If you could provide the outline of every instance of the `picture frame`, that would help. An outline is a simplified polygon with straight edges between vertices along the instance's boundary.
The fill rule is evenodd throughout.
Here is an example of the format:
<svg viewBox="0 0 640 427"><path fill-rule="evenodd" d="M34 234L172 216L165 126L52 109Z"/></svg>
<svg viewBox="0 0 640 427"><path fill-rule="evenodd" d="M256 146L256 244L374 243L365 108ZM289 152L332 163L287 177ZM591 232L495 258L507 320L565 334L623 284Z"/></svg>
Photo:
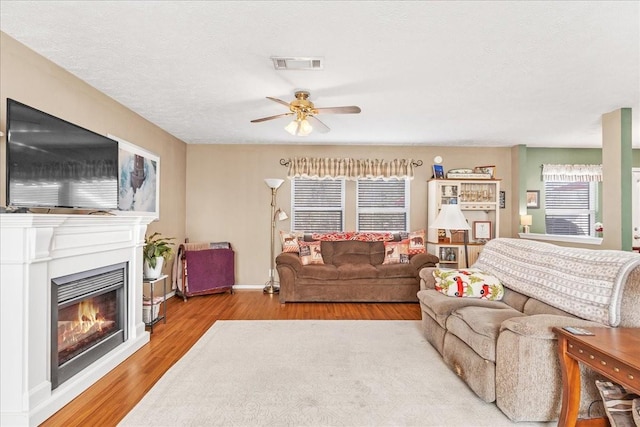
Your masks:
<svg viewBox="0 0 640 427"><path fill-rule="evenodd" d="M474 173L487 173L491 175L490 179L495 179L496 177L496 166L494 165L487 165L485 166L478 166L474 168Z"/></svg>
<svg viewBox="0 0 640 427"><path fill-rule="evenodd" d="M158 155L114 135L108 134L108 137L117 141L119 149L118 184L119 197L117 215L144 216L151 216L155 220L159 220L160 207L159 203L160 193L160 159Z"/></svg>
<svg viewBox="0 0 640 427"><path fill-rule="evenodd" d="M506 206L506 191L502 190L499 193L499 208L504 209Z"/></svg>
<svg viewBox="0 0 640 427"><path fill-rule="evenodd" d="M539 209L540 207L540 191L538 190L527 190L526 193L526 207L529 209Z"/></svg>
<svg viewBox="0 0 640 427"><path fill-rule="evenodd" d="M473 221L473 240L490 240L492 237L492 225L491 221Z"/></svg>
<svg viewBox="0 0 640 427"><path fill-rule="evenodd" d="M434 164L433 167L433 177L436 179L443 179L445 178L444 169L442 165Z"/></svg>

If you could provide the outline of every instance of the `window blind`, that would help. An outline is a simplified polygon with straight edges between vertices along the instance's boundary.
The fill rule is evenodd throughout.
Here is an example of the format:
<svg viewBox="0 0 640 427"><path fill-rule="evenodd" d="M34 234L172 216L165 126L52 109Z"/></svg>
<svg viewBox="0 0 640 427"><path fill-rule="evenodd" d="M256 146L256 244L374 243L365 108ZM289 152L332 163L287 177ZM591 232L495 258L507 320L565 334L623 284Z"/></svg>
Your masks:
<svg viewBox="0 0 640 427"><path fill-rule="evenodd" d="M318 180L299 178L295 178L292 183L292 229L296 231L313 232L320 232L343 231L344 217L344 179L332 179Z"/></svg>
<svg viewBox="0 0 640 427"><path fill-rule="evenodd" d="M357 231L408 231L409 193L409 180L375 180L368 179L357 181Z"/></svg>
<svg viewBox="0 0 640 427"><path fill-rule="evenodd" d="M593 228L595 212L595 184L588 182L553 182L547 181L545 184L545 226L547 234L574 235L590 235L590 232Z"/></svg>

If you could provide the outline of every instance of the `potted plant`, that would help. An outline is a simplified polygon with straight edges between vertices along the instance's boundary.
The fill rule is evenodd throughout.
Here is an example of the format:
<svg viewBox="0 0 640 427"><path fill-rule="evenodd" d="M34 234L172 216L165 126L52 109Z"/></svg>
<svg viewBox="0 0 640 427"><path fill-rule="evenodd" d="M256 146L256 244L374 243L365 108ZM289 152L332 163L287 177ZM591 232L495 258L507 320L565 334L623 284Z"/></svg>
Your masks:
<svg viewBox="0 0 640 427"><path fill-rule="evenodd" d="M148 279L157 279L161 274L164 261L169 259L173 253L173 243L170 241L176 239L172 237L168 238L162 237L159 232L152 233L152 235L145 237L145 244L143 249L144 273L144 277Z"/></svg>

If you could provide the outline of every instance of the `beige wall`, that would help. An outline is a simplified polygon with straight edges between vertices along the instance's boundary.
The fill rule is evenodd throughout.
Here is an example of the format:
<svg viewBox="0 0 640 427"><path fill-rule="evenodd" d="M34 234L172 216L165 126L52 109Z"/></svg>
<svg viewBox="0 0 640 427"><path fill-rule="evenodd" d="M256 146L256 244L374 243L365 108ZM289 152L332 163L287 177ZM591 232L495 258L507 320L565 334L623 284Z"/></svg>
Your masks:
<svg viewBox="0 0 640 427"><path fill-rule="evenodd" d="M243 285L262 285L268 279L270 230L269 215L270 193L263 181L266 177L285 178L287 169L279 164L279 159L300 156L375 158L411 158L424 161L424 165L416 169L416 176L411 185L411 230L426 228L426 182L431 176L432 159L436 155L443 156L445 169L496 164L498 178L503 178L502 189L506 191L507 208L501 211L500 236L510 236L513 226L510 214L514 197L510 185L512 174L510 148L485 148L361 146L321 146L297 145L260 146L244 145L187 145L5 34L0 32L0 130L6 130L6 98L9 97L101 134L113 134L159 155L161 159L161 175L160 220L150 225L149 232L159 231L168 236L175 236L180 243L187 237L194 241L231 241L236 251L236 283ZM355 191L348 191L346 229L355 229ZM278 194L278 204L290 213L290 184L286 180ZM0 164L0 203L5 204L5 166L3 160ZM5 156L5 137L1 137L0 154ZM278 224L281 229L289 229L289 220ZM349 182L348 187L355 188L355 183Z"/></svg>
<svg viewBox="0 0 640 427"><path fill-rule="evenodd" d="M175 236L180 241L184 240L185 203L186 144L179 140L125 107L0 31L0 130L6 134L6 98L11 98L103 135L112 134L159 155L161 159L161 171L160 220L152 223L149 228L150 232L159 231L168 236ZM3 159L0 163L0 203L6 206L6 185L5 164ZM6 135L0 139L1 158L5 159L6 149Z"/></svg>
<svg viewBox="0 0 640 427"><path fill-rule="evenodd" d="M432 176L431 168L433 156L442 155L445 169L491 165L497 165L497 177L502 179L502 189L506 191L506 209L501 209L500 236L511 236L512 225L510 215L513 197L510 184L511 170L511 148L403 147L378 146L242 145L188 145L187 150L187 213L186 233L191 241L230 241L236 252L236 283L242 285L262 285L268 279L270 230L270 191L264 182L264 178L283 178L285 182L278 191L277 205L290 213L290 182L286 180L287 168L279 164L280 158L301 157L339 157L392 159L397 158L410 158L423 161L424 165L415 169L415 178L411 183L411 206L410 217L411 231L426 227L427 180ZM347 230L355 230L355 182L347 182L347 193L345 226ZM291 222L287 220L277 224L279 229L288 230ZM281 249L277 243L276 254Z"/></svg>

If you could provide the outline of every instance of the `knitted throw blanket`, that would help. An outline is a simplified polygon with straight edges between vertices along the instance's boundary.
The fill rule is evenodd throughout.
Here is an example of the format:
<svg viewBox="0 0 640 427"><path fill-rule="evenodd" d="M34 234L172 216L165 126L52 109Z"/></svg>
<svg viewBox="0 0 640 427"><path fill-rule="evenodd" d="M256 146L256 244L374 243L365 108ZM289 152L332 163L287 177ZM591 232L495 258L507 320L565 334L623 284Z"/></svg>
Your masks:
<svg viewBox="0 0 640 427"><path fill-rule="evenodd" d="M546 243L519 239L499 238L490 241L486 244L473 267L498 277L504 286L580 317L614 327L620 323L620 310L622 291L627 277L631 270L640 264L640 255L635 253L611 250L594 250L578 248L563 247Z"/></svg>

